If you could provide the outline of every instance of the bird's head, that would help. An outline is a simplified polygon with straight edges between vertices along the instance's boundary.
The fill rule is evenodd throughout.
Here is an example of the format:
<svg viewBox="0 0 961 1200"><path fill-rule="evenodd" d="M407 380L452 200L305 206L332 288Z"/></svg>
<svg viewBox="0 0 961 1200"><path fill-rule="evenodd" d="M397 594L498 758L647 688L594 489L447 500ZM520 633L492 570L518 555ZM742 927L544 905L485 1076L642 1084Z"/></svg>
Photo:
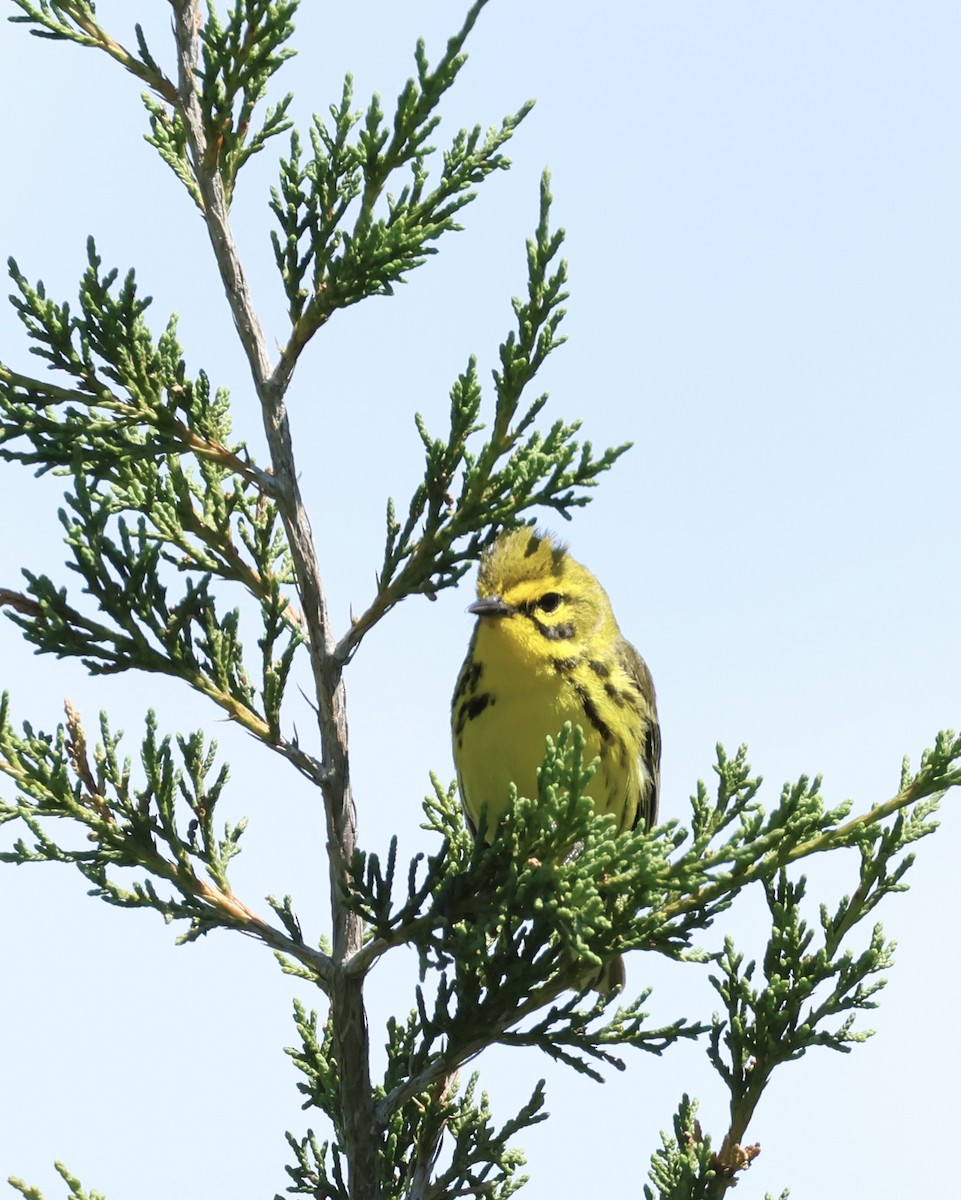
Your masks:
<svg viewBox="0 0 961 1200"><path fill-rule="evenodd" d="M527 527L501 535L481 560L477 586L478 598L467 610L492 626L491 632L514 653L537 660L568 658L583 653L599 633L617 630L608 597L591 572L572 558L561 541Z"/></svg>

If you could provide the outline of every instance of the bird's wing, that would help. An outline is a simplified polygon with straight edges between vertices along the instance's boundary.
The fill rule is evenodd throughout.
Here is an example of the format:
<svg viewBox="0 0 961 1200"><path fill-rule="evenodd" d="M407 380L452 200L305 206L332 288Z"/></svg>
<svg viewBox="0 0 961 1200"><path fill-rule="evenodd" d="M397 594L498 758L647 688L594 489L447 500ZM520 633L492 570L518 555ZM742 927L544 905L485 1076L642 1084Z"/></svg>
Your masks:
<svg viewBox="0 0 961 1200"><path fill-rule="evenodd" d="M635 825L642 820L649 830L656 822L658 810L661 751L661 735L657 714L655 690L651 674L643 658L633 645L624 641L624 665L635 681L648 710L648 719L639 752L647 776L650 780L650 786L640 797Z"/></svg>

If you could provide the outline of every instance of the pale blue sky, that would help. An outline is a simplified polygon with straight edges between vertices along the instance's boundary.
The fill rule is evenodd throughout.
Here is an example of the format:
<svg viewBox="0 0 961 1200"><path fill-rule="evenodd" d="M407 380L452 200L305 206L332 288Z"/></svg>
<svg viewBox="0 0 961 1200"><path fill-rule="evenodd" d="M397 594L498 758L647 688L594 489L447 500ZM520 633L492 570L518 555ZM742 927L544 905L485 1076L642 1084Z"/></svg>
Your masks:
<svg viewBox="0 0 961 1200"><path fill-rule="evenodd" d="M568 342L543 373L552 416L581 417L594 444L636 443L563 534L607 586L623 629L649 660L658 688L665 746L662 815L684 817L697 778L709 776L715 742L748 743L772 804L783 780L823 771L827 797L866 806L896 791L901 754L919 755L940 727L961 724L961 625L959 621L961 198L959 155L961 8L942 2L541 4L493 0L475 32L461 86L448 100L440 140L464 123L492 123L533 95L539 103L511 146L515 169L488 182L457 236L396 295L340 313L305 356L290 399L300 465L335 619L365 607L380 558L386 494L405 500L420 470L413 409L442 429L450 384L473 351L487 372L510 321L509 297L524 287L524 242L536 218L538 174L549 165L572 276ZM0 1087L0 1178L17 1173L55 1196L54 1157L112 1200L270 1197L285 1186L283 1128L301 1133L317 1114L302 1114L289 1060L291 986L258 946L220 933L185 949L154 914L124 914L85 897L81 877L55 867L0 871L3 1076ZM173 177L144 143L137 82L94 53L42 42L7 24L0 27L1 248L58 297L74 299L90 232L108 265L135 266L158 327L175 309L191 366L234 390L236 428L259 454L258 416L198 217ZM795 1199L941 1195L951 1168L961 1056L947 1013L959 982L954 890L960 822L956 796L936 838L920 845L910 893L880 911L899 960L871 1022L879 1035L847 1057L820 1052L779 1070L749 1134L764 1150L737 1193L744 1200L789 1186ZM252 817L235 887L252 904L289 890L313 935L322 931L326 873L315 797L196 699L165 680L87 680L76 667L33 658L12 626L0 625L0 685L12 691L16 713L50 730L69 694L91 723L105 706L133 754L149 704L169 732L211 725L234 769L225 815ZM428 846L418 824L429 769L451 775L446 705L470 630L467 584L433 604L410 600L369 637L348 674L354 777L364 845L382 850L395 829L407 857ZM698 1048L682 1047L659 1060L630 1056L627 1071L600 1088L530 1053L490 1053L479 1064L496 1115L505 1120L545 1074L552 1120L523 1136L532 1178L524 1197L639 1196L650 1156L683 1091L701 1097L704 1129L722 1135L724 1097ZM300 123L338 97L344 70L354 71L358 97L400 91L419 34L435 58L463 7L443 0L334 5L304 0L288 77ZM14 584L20 562L61 577L56 484L10 467L0 472L2 585ZM263 154L241 178L234 220L270 339L283 337L283 311L267 236L266 200L275 154ZM654 984L653 1018L709 1015L714 1003L703 972L629 958L630 985ZM138 18L165 62L168 5L101 0L97 13L122 41ZM370 980L372 1043L379 1047L387 1013L408 1010L411 975L380 967ZM832 902L855 881L842 869L812 865L813 894ZM24 347L10 309L0 309L0 359L22 365ZM760 951L758 910L749 904L729 925L747 954ZM302 738L312 726L306 705L296 715Z"/></svg>

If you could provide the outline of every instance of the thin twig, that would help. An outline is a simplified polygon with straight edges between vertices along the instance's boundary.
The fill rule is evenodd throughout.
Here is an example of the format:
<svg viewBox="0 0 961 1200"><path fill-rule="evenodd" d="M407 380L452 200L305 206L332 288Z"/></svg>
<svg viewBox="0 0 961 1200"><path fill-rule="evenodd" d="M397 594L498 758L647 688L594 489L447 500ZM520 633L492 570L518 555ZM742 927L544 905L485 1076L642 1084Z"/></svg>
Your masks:
<svg viewBox="0 0 961 1200"><path fill-rule="evenodd" d="M322 783L327 824L335 967L331 984L331 1007L345 1121L346 1156L350 1165L350 1193L354 1200L375 1200L377 1186L367 1026L360 978L350 978L339 968L362 947L362 923L343 903L343 879L356 845L356 815L350 788L347 743L346 703L340 665L333 654L334 644L311 529L300 492L284 396L291 372L273 373L267 346L230 228L224 183L215 159L215 148L208 142L195 74L200 50L199 30L202 19L197 0L173 0L178 57L178 105L186 126L189 149L211 243L239 337L246 354L261 407L276 488L275 499L285 527L300 594L314 681L325 774Z"/></svg>
<svg viewBox="0 0 961 1200"><path fill-rule="evenodd" d="M293 939L260 917L234 894L208 882L191 870L187 876L182 867L168 860L158 853L144 860L144 864L152 874L169 880L173 885L198 899L217 913L222 924L257 939L277 951L297 960L315 974L325 987L330 986L334 970L332 960L325 954Z"/></svg>

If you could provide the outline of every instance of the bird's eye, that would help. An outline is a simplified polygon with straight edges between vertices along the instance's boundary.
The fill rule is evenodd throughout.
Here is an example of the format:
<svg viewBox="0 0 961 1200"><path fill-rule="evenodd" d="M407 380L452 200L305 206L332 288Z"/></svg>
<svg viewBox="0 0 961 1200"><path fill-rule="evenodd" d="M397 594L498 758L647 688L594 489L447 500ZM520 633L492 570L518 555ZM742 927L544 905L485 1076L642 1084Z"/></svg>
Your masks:
<svg viewBox="0 0 961 1200"><path fill-rule="evenodd" d="M544 613L551 613L555 611L561 603L562 598L558 593L550 592L543 595L538 602L538 606Z"/></svg>

